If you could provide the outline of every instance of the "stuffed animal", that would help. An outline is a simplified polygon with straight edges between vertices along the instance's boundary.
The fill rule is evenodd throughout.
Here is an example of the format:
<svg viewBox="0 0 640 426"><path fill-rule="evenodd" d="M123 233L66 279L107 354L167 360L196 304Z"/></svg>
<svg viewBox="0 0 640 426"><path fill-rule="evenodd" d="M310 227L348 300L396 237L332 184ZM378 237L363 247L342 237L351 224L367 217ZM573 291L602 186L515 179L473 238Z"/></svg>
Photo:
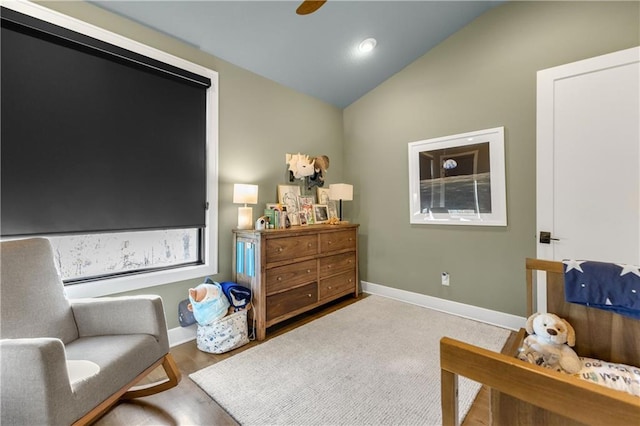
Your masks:
<svg viewBox="0 0 640 426"><path fill-rule="evenodd" d="M187 307L193 313L195 318L199 325L203 326L212 324L215 321L225 316L228 312L230 304L219 283L213 282L209 277L204 282L193 288L189 288L189 298L190 302Z"/></svg>
<svg viewBox="0 0 640 426"><path fill-rule="evenodd" d="M324 176L329 166L329 158L325 155L324 155L313 158L314 166L314 173L309 177L308 188L310 189L314 186L323 187L325 179Z"/></svg>
<svg viewBox="0 0 640 426"><path fill-rule="evenodd" d="M575 332L572 326L565 320L551 313L535 313L528 318L525 327L528 335L525 339L519 358L542 366L571 374L579 372L582 367L579 357L571 347L575 345Z"/></svg>
<svg viewBox="0 0 640 426"><path fill-rule="evenodd" d="M288 154L287 152L285 159L289 167L290 176L290 180L293 181L292 177L296 179L301 179L308 176L312 176L315 171L315 161L308 156L300 153L296 154Z"/></svg>
<svg viewBox="0 0 640 426"><path fill-rule="evenodd" d="M292 154L286 153L285 158L286 164L288 165L289 177L289 181L292 182L296 179L305 179L307 183L308 189L310 189L314 186L322 187L324 185L325 175L330 163L329 158L325 155L313 157L303 154Z"/></svg>

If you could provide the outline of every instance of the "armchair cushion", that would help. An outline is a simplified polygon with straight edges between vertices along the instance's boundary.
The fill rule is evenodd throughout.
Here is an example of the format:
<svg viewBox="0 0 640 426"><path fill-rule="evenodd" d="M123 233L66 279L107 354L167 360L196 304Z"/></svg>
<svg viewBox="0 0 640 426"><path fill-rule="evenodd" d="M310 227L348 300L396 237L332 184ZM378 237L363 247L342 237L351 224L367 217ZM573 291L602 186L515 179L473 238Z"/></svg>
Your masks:
<svg viewBox="0 0 640 426"><path fill-rule="evenodd" d="M106 395L110 395L119 390L147 368L166 354L159 346L157 341L153 336L145 334L122 335L84 337L66 345L66 356L68 360L87 360L99 365L100 373L85 380L73 384L74 399L67 401L58 401L59 404L67 405L64 410L72 411L75 417L69 420L75 420L103 401Z"/></svg>

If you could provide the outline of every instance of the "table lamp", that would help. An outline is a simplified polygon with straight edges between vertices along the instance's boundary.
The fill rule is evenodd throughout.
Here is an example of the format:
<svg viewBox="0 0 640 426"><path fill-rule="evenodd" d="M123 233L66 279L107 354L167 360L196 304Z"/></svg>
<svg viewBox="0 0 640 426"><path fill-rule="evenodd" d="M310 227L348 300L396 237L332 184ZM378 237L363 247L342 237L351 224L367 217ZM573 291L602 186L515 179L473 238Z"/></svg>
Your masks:
<svg viewBox="0 0 640 426"><path fill-rule="evenodd" d="M258 196L258 185L242 184L234 184L233 199L233 203L240 204L244 204L244 207L238 207L238 229L253 229L253 220L252 207L248 207L247 204L257 204Z"/></svg>
<svg viewBox="0 0 640 426"><path fill-rule="evenodd" d="M349 184L339 183L337 184L331 184L329 188L330 189L329 198L331 200L339 200L339 216L341 221L343 220L342 211L342 201L344 200L349 201L353 200L353 186Z"/></svg>

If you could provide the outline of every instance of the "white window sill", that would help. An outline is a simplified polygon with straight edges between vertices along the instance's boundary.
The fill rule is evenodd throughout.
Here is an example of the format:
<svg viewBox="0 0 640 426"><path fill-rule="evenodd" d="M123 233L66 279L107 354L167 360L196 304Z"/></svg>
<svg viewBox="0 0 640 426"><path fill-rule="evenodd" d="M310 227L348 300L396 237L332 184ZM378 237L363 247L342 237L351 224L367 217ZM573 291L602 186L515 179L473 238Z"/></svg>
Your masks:
<svg viewBox="0 0 640 426"><path fill-rule="evenodd" d="M124 276L89 282L64 286L67 297L71 299L103 296L167 284L179 281L202 277L217 274L217 269L216 265L206 264L201 265L190 266L168 270L142 273L128 276Z"/></svg>

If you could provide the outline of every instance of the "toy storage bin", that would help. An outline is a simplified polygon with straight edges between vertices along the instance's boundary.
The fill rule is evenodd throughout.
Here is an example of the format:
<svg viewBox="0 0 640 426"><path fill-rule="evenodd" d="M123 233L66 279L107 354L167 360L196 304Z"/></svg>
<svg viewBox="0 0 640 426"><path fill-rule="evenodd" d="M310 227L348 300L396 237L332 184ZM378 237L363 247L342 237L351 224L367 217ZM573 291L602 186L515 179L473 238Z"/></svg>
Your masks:
<svg viewBox="0 0 640 426"><path fill-rule="evenodd" d="M247 316L247 310L242 310L228 315L220 319L209 325L204 326L200 325L197 326L196 343L199 350L210 353L219 354L227 352L242 346L249 342Z"/></svg>

